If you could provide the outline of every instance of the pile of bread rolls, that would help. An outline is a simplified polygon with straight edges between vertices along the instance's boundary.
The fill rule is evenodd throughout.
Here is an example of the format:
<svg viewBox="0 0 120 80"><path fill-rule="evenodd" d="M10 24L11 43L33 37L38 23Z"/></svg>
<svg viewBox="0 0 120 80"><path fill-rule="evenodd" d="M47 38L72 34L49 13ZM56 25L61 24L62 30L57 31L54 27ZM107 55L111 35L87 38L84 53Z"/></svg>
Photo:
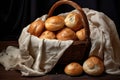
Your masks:
<svg viewBox="0 0 120 80"><path fill-rule="evenodd" d="M64 72L68 75L72 76L76 76L80 75L84 72L88 74L88 75L95 76L100 76L104 71L104 65L103 61L98 57L96 56L92 56L90 57L86 60L84 62L82 66L80 63L76 62L72 62L69 64L65 66Z"/></svg>
<svg viewBox="0 0 120 80"><path fill-rule="evenodd" d="M83 26L82 16L79 13L75 12L71 12L67 14L66 17L60 16L61 15L53 16L50 17L46 19L48 20L43 21L41 20L40 19L35 21L31 23L28 29L28 32L32 35L34 35L41 39L50 39L65 40L80 40L84 41L86 36L85 35L85 30Z"/></svg>

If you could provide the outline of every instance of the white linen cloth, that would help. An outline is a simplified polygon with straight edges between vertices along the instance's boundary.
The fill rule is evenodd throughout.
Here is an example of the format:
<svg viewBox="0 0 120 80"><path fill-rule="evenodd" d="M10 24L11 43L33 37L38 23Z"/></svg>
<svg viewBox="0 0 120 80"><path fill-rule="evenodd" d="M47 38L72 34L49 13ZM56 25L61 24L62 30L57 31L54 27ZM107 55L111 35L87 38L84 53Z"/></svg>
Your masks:
<svg viewBox="0 0 120 80"><path fill-rule="evenodd" d="M6 50L0 53L0 62L5 68L7 70L13 69L20 70L22 74L22 76L40 76L44 75L48 72L51 71L54 66L62 55L63 53L73 42L72 40L68 41L49 40L40 39L34 36L29 34L27 31L29 24L28 26L24 28L20 36L19 41L19 48L12 46L8 46ZM116 27L113 21L103 13L93 10L87 8L83 8L83 9L87 16L89 22L91 43L92 43L91 49L89 55L96 55L100 57L104 60L105 70L106 73L111 74L116 74L120 75L120 42L116 29ZM46 19L46 15L41 16L43 17L37 18L40 19L44 20ZM68 13L62 13L64 14L59 14L61 15L65 15ZM77 10L72 10L75 11Z"/></svg>
<svg viewBox="0 0 120 80"><path fill-rule="evenodd" d="M117 32L116 27L114 23L109 17L104 14L104 13L93 10L87 9L84 10L87 16L89 23L90 30L91 34L90 33L91 42L92 46L90 51L90 55L96 55L102 58L103 60L104 58L105 71L106 73L111 74L119 74L120 76L120 40Z"/></svg>

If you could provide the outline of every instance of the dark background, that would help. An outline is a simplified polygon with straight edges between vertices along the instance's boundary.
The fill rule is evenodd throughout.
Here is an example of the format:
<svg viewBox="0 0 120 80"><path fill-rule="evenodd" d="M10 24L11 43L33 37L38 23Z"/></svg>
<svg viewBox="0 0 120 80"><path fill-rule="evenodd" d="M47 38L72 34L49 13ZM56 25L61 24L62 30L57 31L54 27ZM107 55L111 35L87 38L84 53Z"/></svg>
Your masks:
<svg viewBox="0 0 120 80"><path fill-rule="evenodd" d="M33 21L38 17L40 17L45 14L47 14L50 8L57 0L0 0L0 40L17 40L19 37L22 29ZM109 17L115 22L116 26L119 35L120 37L120 10L119 6L120 4L120 0L72 0L75 2L80 5L80 6L84 8L88 8L96 10L104 13ZM56 9L54 13L56 14L60 14L58 13L69 11L73 9L71 6L65 5L63 5Z"/></svg>

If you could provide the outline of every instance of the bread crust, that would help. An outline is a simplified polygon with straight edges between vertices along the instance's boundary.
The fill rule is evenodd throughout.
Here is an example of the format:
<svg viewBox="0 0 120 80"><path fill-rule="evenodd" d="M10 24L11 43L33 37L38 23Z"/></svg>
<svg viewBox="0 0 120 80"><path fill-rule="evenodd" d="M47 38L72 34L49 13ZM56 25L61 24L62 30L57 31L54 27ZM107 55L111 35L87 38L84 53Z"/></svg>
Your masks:
<svg viewBox="0 0 120 80"><path fill-rule="evenodd" d="M45 26L43 21L41 20L37 20L33 22L32 22L29 27L28 30L28 32L32 35L34 35L38 37L40 34L41 36L42 31L43 33L44 27Z"/></svg>
<svg viewBox="0 0 120 80"><path fill-rule="evenodd" d="M104 66L103 61L99 58L95 56L92 56L88 58L83 64L83 69L87 74L95 76L100 75L104 72Z"/></svg>
<svg viewBox="0 0 120 80"><path fill-rule="evenodd" d="M53 17L49 17L45 22L45 28L50 31L56 31L62 29L64 26L64 17L60 16L51 16Z"/></svg>
<svg viewBox="0 0 120 80"><path fill-rule="evenodd" d="M52 31L49 31L47 30L43 32L39 37L41 39L55 39L56 36L55 35Z"/></svg>
<svg viewBox="0 0 120 80"><path fill-rule="evenodd" d="M82 18L80 14L73 12L72 12L68 14L65 19L65 25L75 31L76 31L82 28L83 27Z"/></svg>
<svg viewBox="0 0 120 80"><path fill-rule="evenodd" d="M83 73L83 69L82 66L78 63L76 62L72 62L66 66L64 70L64 72L68 75L73 76L77 76Z"/></svg>
<svg viewBox="0 0 120 80"><path fill-rule="evenodd" d="M58 32L56 36L58 40L76 40L77 37L76 36L75 32L69 28L65 28L63 29L59 32Z"/></svg>
<svg viewBox="0 0 120 80"><path fill-rule="evenodd" d="M86 37L85 28L78 30L76 33L77 38L82 41L86 40Z"/></svg>

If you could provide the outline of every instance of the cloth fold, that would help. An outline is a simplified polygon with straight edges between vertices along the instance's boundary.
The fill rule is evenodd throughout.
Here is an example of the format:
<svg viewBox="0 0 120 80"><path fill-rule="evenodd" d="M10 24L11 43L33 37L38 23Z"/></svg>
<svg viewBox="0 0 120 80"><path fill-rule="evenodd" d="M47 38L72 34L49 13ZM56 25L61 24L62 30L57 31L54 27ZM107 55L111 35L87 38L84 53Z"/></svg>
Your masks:
<svg viewBox="0 0 120 80"><path fill-rule="evenodd" d="M20 70L22 74L22 76L40 76L44 75L49 72L50 72L52 68L53 68L64 52L73 42L72 40L64 41L54 40L44 39L40 39L35 36L31 35L27 32L27 30L29 26L25 27L27 28L24 28L19 39L19 48L11 46L8 46L5 52L2 52L0 58L0 62L6 69L7 70L13 69Z"/></svg>
<svg viewBox="0 0 120 80"><path fill-rule="evenodd" d="M31 35L27 32L29 25L28 26L24 28L19 38L18 43L19 41L19 46L18 48L13 46L8 46L6 50L0 53L0 64L2 64L5 68L7 70L13 69L20 70L22 74L22 76L40 76L44 75L52 70L52 69L60 58L64 52L73 42L72 40L66 41L51 40L45 39L40 39L35 36ZM88 19L90 31L91 45L91 47L89 55L95 55L100 57L103 59L105 67L105 72L109 74L115 74L120 75L120 40L117 33L116 27L113 21L103 13L93 10L87 8L83 8L84 11ZM36 19L36 20L40 19L44 21L46 20L47 15L43 15L42 17ZM61 13L60 15L66 16L69 12L65 12L67 13ZM72 11L76 11L78 10L74 10Z"/></svg>
<svg viewBox="0 0 120 80"><path fill-rule="evenodd" d="M90 51L90 55L95 55L101 57L103 60L104 58L104 63L106 70L105 72L109 74L120 74L120 53L119 55L120 51L120 40L117 32L116 27L114 23L109 17L104 14L104 13L88 9L85 10L87 16L88 16L89 25L91 34L90 33L91 42L92 46ZM112 64L112 68L111 66Z"/></svg>

